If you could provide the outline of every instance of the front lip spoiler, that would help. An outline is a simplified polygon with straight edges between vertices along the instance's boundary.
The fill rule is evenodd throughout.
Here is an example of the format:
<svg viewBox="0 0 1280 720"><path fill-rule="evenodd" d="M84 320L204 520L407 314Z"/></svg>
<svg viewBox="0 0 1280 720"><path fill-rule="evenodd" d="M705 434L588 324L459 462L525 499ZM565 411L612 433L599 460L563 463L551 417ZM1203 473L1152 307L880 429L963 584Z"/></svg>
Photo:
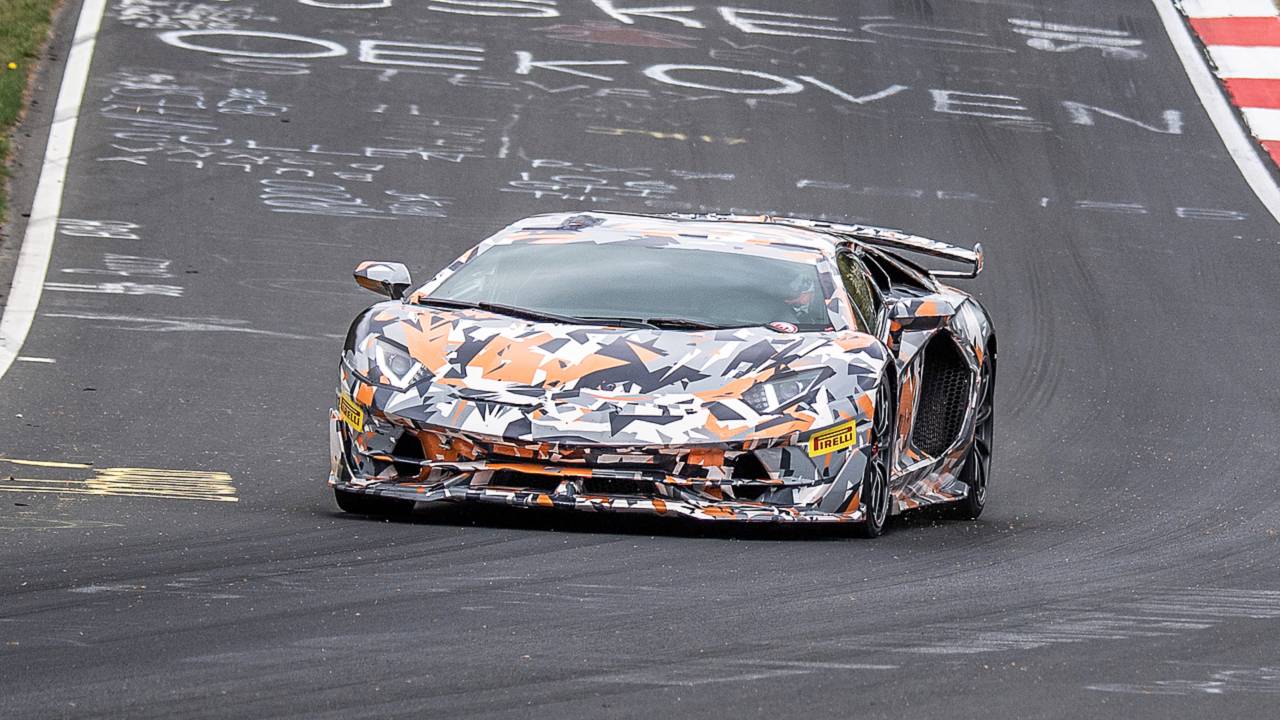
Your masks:
<svg viewBox="0 0 1280 720"><path fill-rule="evenodd" d="M730 487L734 486L779 488L788 487L806 487L822 484L820 480L805 478L734 478L718 479L707 477L685 477L650 468L629 466L605 467L582 464L555 465L547 463L528 462L518 459L493 459L464 461L428 461L382 453L357 450L353 451L360 456L386 462L414 465L427 470L437 469L459 473L508 470L538 475L584 478L589 477L622 480L644 481L684 487Z"/></svg>
<svg viewBox="0 0 1280 720"><path fill-rule="evenodd" d="M856 510L846 513L820 511L811 509L738 501L706 502L683 498L656 498L643 496L553 493L490 486L472 487L466 484L422 484L386 482L361 485L331 480L331 485L337 490L385 498L408 500L418 503L484 503L526 508L557 509L598 512L622 512L686 518L703 521L798 523L857 523L865 519L860 503L856 503Z"/></svg>

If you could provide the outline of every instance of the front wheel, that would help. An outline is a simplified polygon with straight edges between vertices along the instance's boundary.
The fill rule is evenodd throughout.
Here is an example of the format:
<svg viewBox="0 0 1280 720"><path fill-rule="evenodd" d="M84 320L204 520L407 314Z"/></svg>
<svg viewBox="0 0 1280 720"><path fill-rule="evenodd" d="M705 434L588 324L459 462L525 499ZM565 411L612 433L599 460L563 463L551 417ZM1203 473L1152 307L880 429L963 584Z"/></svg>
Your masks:
<svg viewBox="0 0 1280 720"><path fill-rule="evenodd" d="M336 501L340 509L347 513L367 515L390 516L404 515L412 511L414 505L413 501L396 498L388 498L362 493L347 491L335 488L334 492Z"/></svg>
<svg viewBox="0 0 1280 720"><path fill-rule="evenodd" d="M892 500L890 486L897 421L895 410L895 390L890 376L884 376L877 391L873 417L870 449L860 492L865 518L857 527L857 534L865 538L875 538L883 533Z"/></svg>

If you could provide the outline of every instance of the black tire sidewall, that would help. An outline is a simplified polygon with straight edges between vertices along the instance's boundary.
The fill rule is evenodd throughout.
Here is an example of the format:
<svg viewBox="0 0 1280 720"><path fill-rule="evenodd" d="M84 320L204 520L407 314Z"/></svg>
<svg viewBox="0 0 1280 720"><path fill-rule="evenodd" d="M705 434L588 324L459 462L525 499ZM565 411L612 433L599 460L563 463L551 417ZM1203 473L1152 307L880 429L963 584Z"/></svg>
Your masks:
<svg viewBox="0 0 1280 720"><path fill-rule="evenodd" d="M881 412L887 412L889 419L886 442L882 451L888 454L883 490L885 509L883 517L879 523L875 523L869 504L862 502L867 517L859 524L859 534L866 538L873 538L882 535L891 513L892 493L891 486L897 424L895 394L891 375L885 374L876 388L876 399L877 405L874 410L877 418ZM886 396L889 407L881 407L880 396L884 387L890 388ZM873 431L876 422L872 420ZM865 488L865 471L864 469L864 490ZM870 457L868 463L873 461Z"/></svg>

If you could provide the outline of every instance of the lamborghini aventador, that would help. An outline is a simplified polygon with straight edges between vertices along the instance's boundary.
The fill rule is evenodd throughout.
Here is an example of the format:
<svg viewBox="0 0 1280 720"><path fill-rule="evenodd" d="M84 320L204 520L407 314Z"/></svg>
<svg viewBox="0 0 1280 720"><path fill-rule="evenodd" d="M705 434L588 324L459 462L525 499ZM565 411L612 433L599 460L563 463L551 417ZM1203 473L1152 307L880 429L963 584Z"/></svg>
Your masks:
<svg viewBox="0 0 1280 720"><path fill-rule="evenodd" d="M385 514L432 502L485 502L527 507L613 512L631 511L708 520L849 522L867 537L881 534L889 514L939 504L958 517L977 518L988 499L997 341L988 315L976 299L943 281L977 275L983 264L982 246L963 248L888 229L773 216L689 215L658 216L581 212L537 216L518 221L485 240L415 290L404 264L365 261L354 271L358 284L389 297L358 314L345 339L335 408L330 413L331 485L343 511ZM920 256L959 264L961 269L926 269Z"/></svg>

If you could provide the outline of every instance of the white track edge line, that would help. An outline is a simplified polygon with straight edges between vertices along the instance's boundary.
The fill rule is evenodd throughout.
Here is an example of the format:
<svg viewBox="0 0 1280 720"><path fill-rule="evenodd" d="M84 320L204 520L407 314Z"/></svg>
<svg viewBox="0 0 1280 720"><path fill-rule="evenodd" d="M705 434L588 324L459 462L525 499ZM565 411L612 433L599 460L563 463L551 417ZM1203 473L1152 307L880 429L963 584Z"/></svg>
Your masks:
<svg viewBox="0 0 1280 720"><path fill-rule="evenodd" d="M1218 80L1209 69L1208 63L1193 40L1180 12L1173 4L1172 0L1151 0L1178 55L1186 73L1218 133L1247 183L1267 210L1280 224L1280 189L1260 154L1260 148L1244 129L1228 101Z"/></svg>
<svg viewBox="0 0 1280 720"><path fill-rule="evenodd" d="M84 0L80 12L58 95L30 216L14 272L12 285L0 322L0 379L4 376L16 358L31 328L40 300L52 252L62 198L77 122L95 48L97 36L106 7L106 0Z"/></svg>

